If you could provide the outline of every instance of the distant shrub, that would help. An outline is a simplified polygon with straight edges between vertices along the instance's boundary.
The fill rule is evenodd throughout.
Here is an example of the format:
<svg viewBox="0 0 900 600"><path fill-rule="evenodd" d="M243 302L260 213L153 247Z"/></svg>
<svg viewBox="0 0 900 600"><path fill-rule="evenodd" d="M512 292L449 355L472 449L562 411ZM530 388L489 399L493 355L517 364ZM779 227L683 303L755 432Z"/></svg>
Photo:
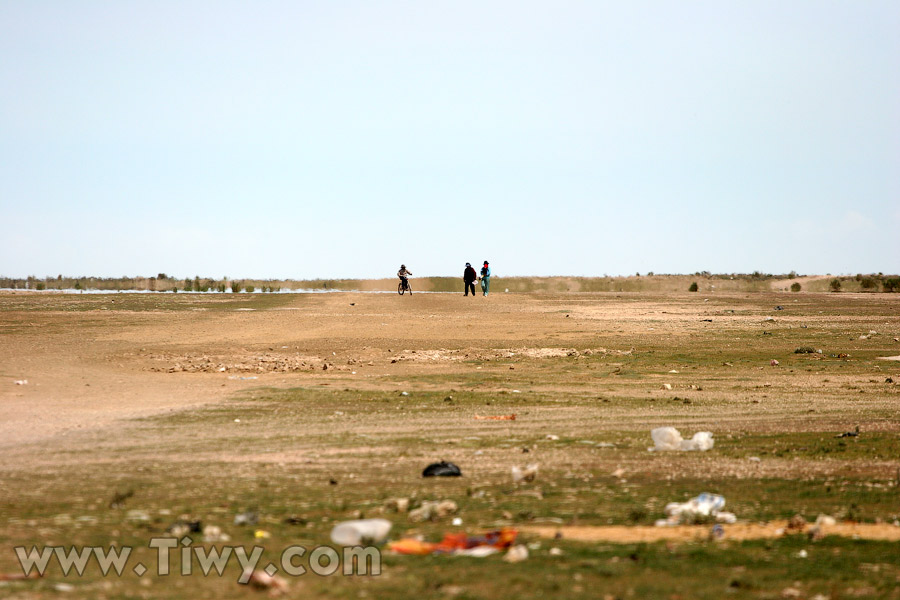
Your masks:
<svg viewBox="0 0 900 600"><path fill-rule="evenodd" d="M255 287L251 285L245 287L247 293L252 293L255 291Z"/></svg>
<svg viewBox="0 0 900 600"><path fill-rule="evenodd" d="M832 292L840 292L842 286L840 280L837 278L835 278L830 281L829 286Z"/></svg>
<svg viewBox="0 0 900 600"><path fill-rule="evenodd" d="M869 276L865 276L860 279L860 285L862 289L875 289L878 285L878 281L874 278Z"/></svg>
<svg viewBox="0 0 900 600"><path fill-rule="evenodd" d="M699 289L697 282L693 282L690 286L689 288L689 292L697 292Z"/></svg>
<svg viewBox="0 0 900 600"><path fill-rule="evenodd" d="M794 352L796 354L815 354L816 350L812 347L806 346L802 347L798 347Z"/></svg>
<svg viewBox="0 0 900 600"><path fill-rule="evenodd" d="M883 280L882 284L884 292L895 292L900 291L900 277L891 277Z"/></svg>
<svg viewBox="0 0 900 600"><path fill-rule="evenodd" d="M242 287L240 282L236 282L232 281L231 284L231 289L232 293L238 293L241 291Z"/></svg>
<svg viewBox="0 0 900 600"><path fill-rule="evenodd" d="M39 290L45 290L46 288L46 287L45 283L41 282L40 282L36 284L36 289Z"/></svg>
<svg viewBox="0 0 900 600"><path fill-rule="evenodd" d="M795 282L790 286L790 290L793 292L799 292L801 289L801 284L797 282Z"/></svg>
<svg viewBox="0 0 900 600"><path fill-rule="evenodd" d="M74 289L80 290L83 289L81 284L80 281L76 281L74 285Z"/></svg>
<svg viewBox="0 0 900 600"><path fill-rule="evenodd" d="M790 279L793 279L797 277L797 275L796 271L792 270L788 275L789 280Z"/></svg>
<svg viewBox="0 0 900 600"><path fill-rule="evenodd" d="M174 293L177 293L178 292L178 288L177 287L173 287L171 291Z"/></svg>
<svg viewBox="0 0 900 600"><path fill-rule="evenodd" d="M184 284L184 288L183 286L184 291L192 291L193 285L193 283L191 279L185 279Z"/></svg>
<svg viewBox="0 0 900 600"><path fill-rule="evenodd" d="M226 284L222 283L221 283L217 286L217 290L221 293L223 293L225 292L227 288Z"/></svg>

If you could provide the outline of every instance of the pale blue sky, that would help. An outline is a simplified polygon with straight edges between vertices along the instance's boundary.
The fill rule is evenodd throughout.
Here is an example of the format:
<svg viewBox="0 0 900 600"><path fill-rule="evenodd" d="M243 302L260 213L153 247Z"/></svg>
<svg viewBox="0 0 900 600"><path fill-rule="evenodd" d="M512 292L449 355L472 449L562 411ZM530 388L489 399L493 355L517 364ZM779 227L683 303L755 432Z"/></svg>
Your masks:
<svg viewBox="0 0 900 600"><path fill-rule="evenodd" d="M496 275L587 275L709 271L843 273L900 270L900 1L861 1L471 2L300 2L0 0L0 207L5 227L0 240L0 275L63 274L267 277L391 277L402 261L417 275L461 275L463 263L490 260Z"/></svg>

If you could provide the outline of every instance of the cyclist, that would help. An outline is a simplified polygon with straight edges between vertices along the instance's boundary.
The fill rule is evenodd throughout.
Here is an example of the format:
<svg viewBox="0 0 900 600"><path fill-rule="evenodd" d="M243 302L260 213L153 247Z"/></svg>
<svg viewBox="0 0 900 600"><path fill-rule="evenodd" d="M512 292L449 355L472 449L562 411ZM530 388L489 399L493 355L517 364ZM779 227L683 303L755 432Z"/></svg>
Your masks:
<svg viewBox="0 0 900 600"><path fill-rule="evenodd" d="M412 272L407 270L405 264L401 264L401 266L397 274L401 281L403 282L404 288L408 288L408 276L412 276Z"/></svg>

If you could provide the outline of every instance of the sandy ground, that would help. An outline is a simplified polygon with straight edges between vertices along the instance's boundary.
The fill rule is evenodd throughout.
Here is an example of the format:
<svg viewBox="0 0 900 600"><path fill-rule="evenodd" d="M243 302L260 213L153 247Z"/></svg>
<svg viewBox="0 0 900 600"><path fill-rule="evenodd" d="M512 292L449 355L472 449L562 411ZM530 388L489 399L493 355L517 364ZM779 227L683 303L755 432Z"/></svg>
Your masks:
<svg viewBox="0 0 900 600"><path fill-rule="evenodd" d="M412 295L349 293L291 295L258 303L249 295L236 302L226 296L168 297L109 295L86 298L0 293L0 442L6 468L24 470L46 462L49 450L70 448L86 434L111 437L138 418L222 402L241 392L262 386L360 390L443 389L458 377L477 375L475 361L515 360L516 382L526 381L532 390L623 398L648 397L640 408L608 406L609 422L589 426L616 429L623 421L644 429L673 422L653 403L684 394L721 403L714 412L683 419L693 431L708 427L723 431L840 431L862 421L865 431L899 432L897 387L883 383L888 375L900 382L895 364L874 359L896 354L900 317L895 295L839 295L733 294L729 295L569 294L493 294L487 298L447 294ZM821 476L863 468L886 478L896 471L896 461L873 458L862 462L823 461L801 465L788 459L768 461L763 467L732 459L681 461L682 473L715 473L725 476L791 476L792 472ZM562 529L566 538L637 540L706 535L708 528ZM580 435L588 425L577 409L565 407L540 422L516 421L519 431ZM665 357L637 376L622 372L624 361L638 355L650 364L656 351ZM490 367L492 375L479 389L513 394L497 367ZM765 536L778 527L774 524L729 530L733 536ZM827 375L816 371L821 360L844 361L850 370ZM795 358L792 350L807 338L824 352ZM566 358L574 361L571 370L547 373L544 361ZM789 370L772 367L767 357L776 355L804 362ZM588 372L578 359L603 356L603 374ZM890 535L858 527L837 533L864 537ZM424 426L409 416L394 423L399 430ZM848 421L844 400L850 396L860 417ZM410 381L425 376L447 378L448 384ZM750 332L762 347L750 349L742 336ZM253 462L254 456L227 456L218 459ZM559 528L532 528L541 535L555 535ZM699 376L688 371L692 359L700 365ZM484 432L503 425L483 421Z"/></svg>

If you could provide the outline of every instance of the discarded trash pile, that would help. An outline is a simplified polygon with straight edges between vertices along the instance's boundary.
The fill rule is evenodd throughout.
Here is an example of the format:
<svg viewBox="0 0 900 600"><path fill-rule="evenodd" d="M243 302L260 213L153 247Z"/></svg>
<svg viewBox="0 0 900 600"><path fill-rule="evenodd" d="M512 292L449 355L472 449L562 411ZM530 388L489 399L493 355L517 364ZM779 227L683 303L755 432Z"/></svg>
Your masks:
<svg viewBox="0 0 900 600"><path fill-rule="evenodd" d="M154 355L150 357L175 364L165 367L152 367L151 371L170 372L198 372L281 373L327 369L342 370L349 370L346 365L334 365L321 358L311 356L268 354L240 357L183 356Z"/></svg>
<svg viewBox="0 0 900 600"><path fill-rule="evenodd" d="M392 357L391 362L411 361L416 362L447 362L469 360L489 361L501 359L520 358L535 359L589 356L600 354L629 355L632 351L609 350L605 348L599 348L578 350L574 348L532 348L524 347L509 349L447 349L425 350L404 350L400 353Z"/></svg>
<svg viewBox="0 0 900 600"><path fill-rule="evenodd" d="M489 532L482 535L470 536L464 533L447 533L441 542L437 543L427 542L417 538L409 537L388 544L388 549L398 554L417 555L440 554L447 554L482 557L497 553L512 546L517 538L518 531L510 528L504 528L499 530Z"/></svg>
<svg viewBox="0 0 900 600"><path fill-rule="evenodd" d="M696 497L684 503L673 502L666 505L665 510L668 518L656 520L655 526L671 526L685 524L691 524L711 518L719 522L731 524L737 522L737 517L733 513L721 511L725 504L725 498L719 494L702 493Z"/></svg>
<svg viewBox="0 0 900 600"><path fill-rule="evenodd" d="M698 432L689 440L683 439L679 431L673 427L662 427L651 430L651 436L655 446L647 449L650 451L667 451L671 450L682 451L705 451L713 448L714 444L713 434L710 432Z"/></svg>

